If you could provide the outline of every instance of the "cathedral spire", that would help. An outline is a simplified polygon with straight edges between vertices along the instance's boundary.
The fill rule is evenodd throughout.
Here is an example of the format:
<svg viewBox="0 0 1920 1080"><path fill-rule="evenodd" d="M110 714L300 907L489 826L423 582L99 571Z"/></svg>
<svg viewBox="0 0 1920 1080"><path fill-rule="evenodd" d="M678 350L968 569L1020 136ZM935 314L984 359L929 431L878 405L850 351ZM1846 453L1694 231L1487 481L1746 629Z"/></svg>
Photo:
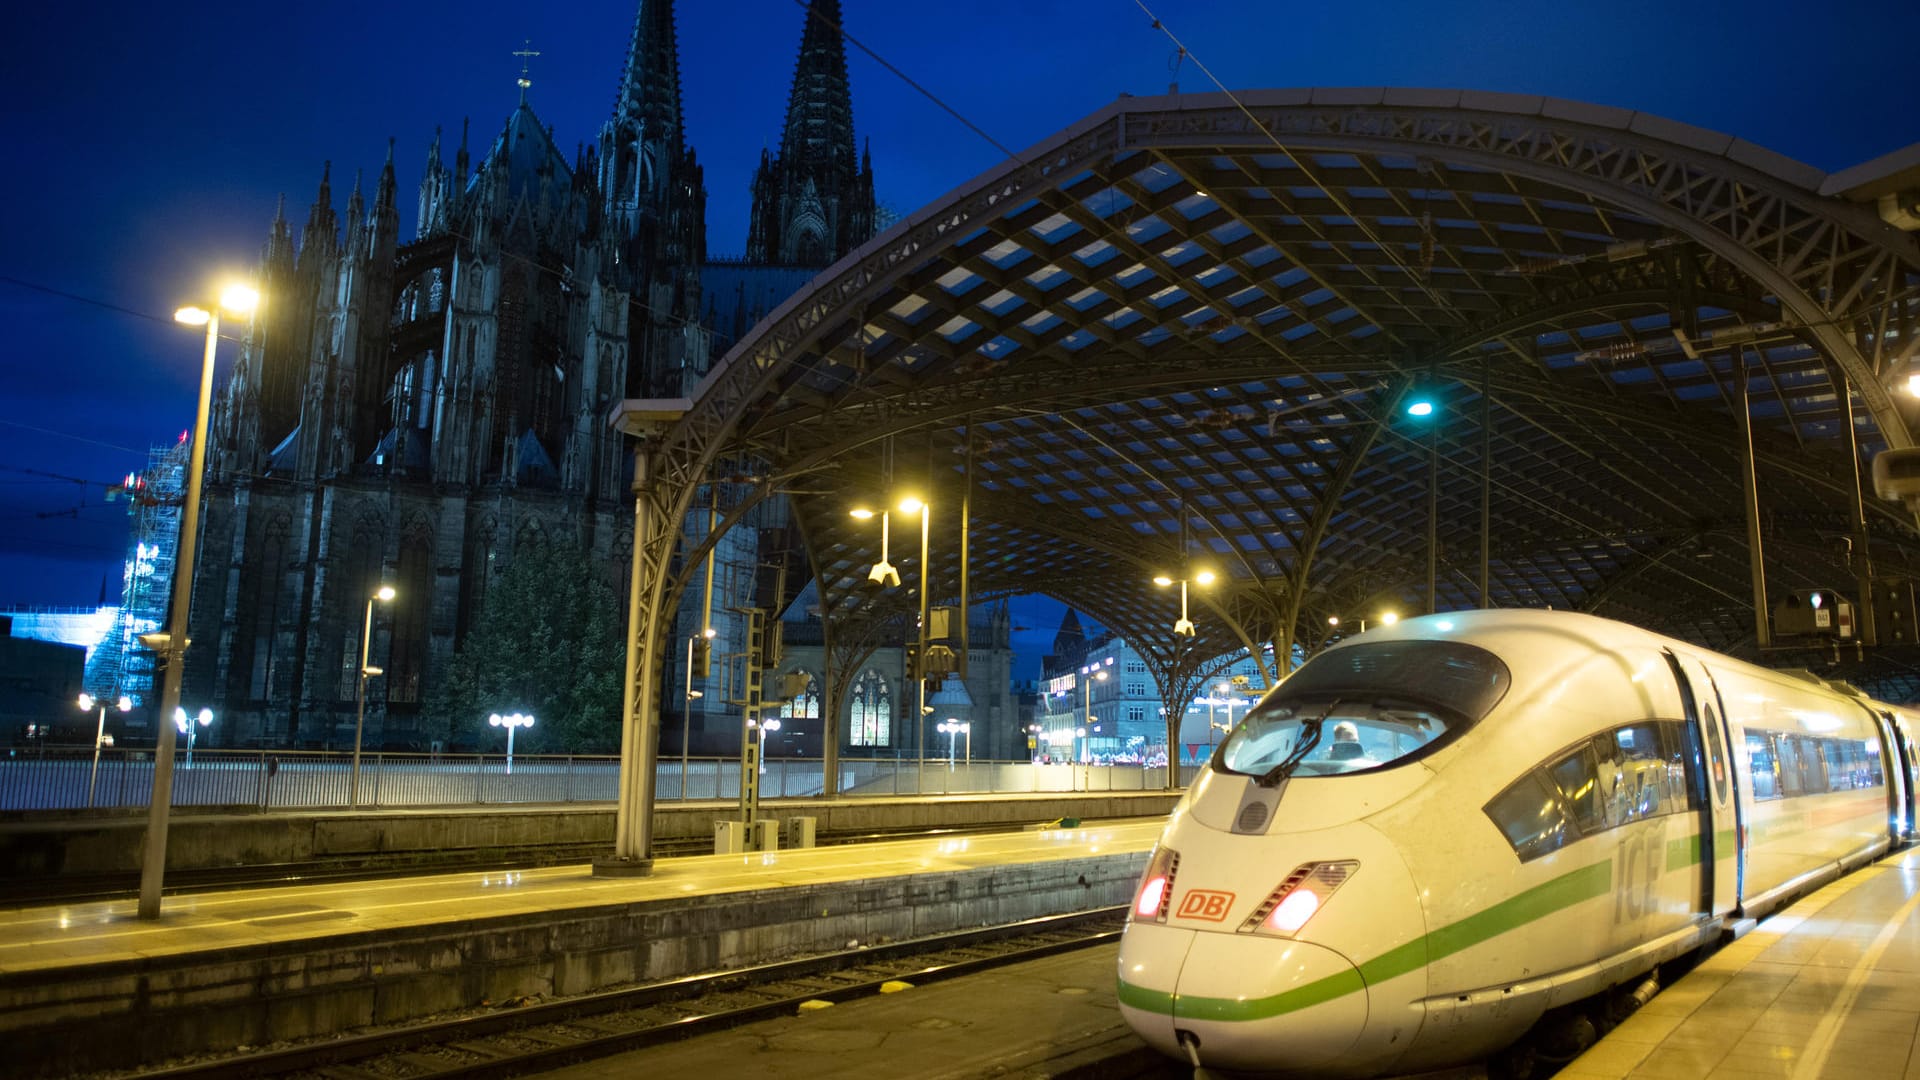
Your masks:
<svg viewBox="0 0 1920 1080"><path fill-rule="evenodd" d="M674 12L671 0L639 0L629 54L612 117L602 129L598 159L600 171L599 187L609 221L626 244L638 246L627 255L631 259L665 259L677 265L694 266L705 259L705 192L700 168L684 137Z"/></svg>
<svg viewBox="0 0 1920 1080"><path fill-rule="evenodd" d="M378 183L375 200L375 213L394 207L395 177L394 164L395 138L390 135L388 153Z"/></svg>
<svg viewBox="0 0 1920 1080"><path fill-rule="evenodd" d="M323 167L323 173L315 200L310 209L308 220L301 234L300 247L300 257L304 260L324 249L338 242L338 226L331 200L330 175L331 161L326 161Z"/></svg>
<svg viewBox="0 0 1920 1080"><path fill-rule="evenodd" d="M754 180L747 257L754 262L823 267L862 244L872 236L874 211L870 162L863 166L856 144L839 0L809 0L778 156L769 161L765 156Z"/></svg>
<svg viewBox="0 0 1920 1080"><path fill-rule="evenodd" d="M665 137L676 154L682 145L680 86L674 13L671 0L639 0L629 54L614 110L614 123L633 122L643 127L651 137Z"/></svg>
<svg viewBox="0 0 1920 1080"><path fill-rule="evenodd" d="M841 14L839 0L809 0L779 155L791 164L831 160L851 171L854 159L854 138L851 97L844 46L840 31Z"/></svg>

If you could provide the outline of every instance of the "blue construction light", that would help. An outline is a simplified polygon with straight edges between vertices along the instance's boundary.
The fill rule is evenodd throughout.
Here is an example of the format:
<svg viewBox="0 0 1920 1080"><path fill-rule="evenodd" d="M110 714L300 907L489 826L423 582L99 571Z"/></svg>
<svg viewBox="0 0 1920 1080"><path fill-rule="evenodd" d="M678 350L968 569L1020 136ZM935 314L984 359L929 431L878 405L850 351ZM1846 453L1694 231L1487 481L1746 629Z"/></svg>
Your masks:
<svg viewBox="0 0 1920 1080"><path fill-rule="evenodd" d="M1408 415L1415 417L1426 417L1432 415L1435 410L1435 405L1430 399L1422 398L1416 398L1408 403L1405 410Z"/></svg>

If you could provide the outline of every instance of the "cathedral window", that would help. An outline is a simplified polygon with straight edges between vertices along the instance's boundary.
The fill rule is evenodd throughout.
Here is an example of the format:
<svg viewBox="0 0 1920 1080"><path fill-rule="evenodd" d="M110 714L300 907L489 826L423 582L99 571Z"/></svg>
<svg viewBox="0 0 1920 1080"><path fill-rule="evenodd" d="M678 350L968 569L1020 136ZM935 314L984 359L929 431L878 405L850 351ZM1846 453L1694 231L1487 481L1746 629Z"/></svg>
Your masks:
<svg viewBox="0 0 1920 1080"><path fill-rule="evenodd" d="M340 572L343 587L338 604L339 618L345 629L339 666L340 677L337 689L338 700L354 700L358 691L358 672L361 655L361 635L364 625L364 603L380 585L382 544L377 533L363 528L354 533L353 540L344 557ZM378 664L377 659L370 658L369 663Z"/></svg>
<svg viewBox="0 0 1920 1080"><path fill-rule="evenodd" d="M387 672L387 701L398 704L416 704L421 698L428 652L432 595L431 549L427 536L415 533L402 543L396 585L399 595L394 604L390 648L391 660Z"/></svg>
<svg viewBox="0 0 1920 1080"><path fill-rule="evenodd" d="M891 705L890 694L885 679L876 671L868 669L859 676L855 683L851 697L851 712L850 741L853 746L886 746L891 744Z"/></svg>
<svg viewBox="0 0 1920 1080"><path fill-rule="evenodd" d="M783 702L780 707L779 716L783 719L818 719L820 715L820 692L818 678L808 671L806 688L799 697Z"/></svg>
<svg viewBox="0 0 1920 1080"><path fill-rule="evenodd" d="M280 603L284 592L282 579L286 563L287 532L283 524L274 522L256 556L247 560L253 570L255 594L253 598L252 624L249 636L251 649L247 675L249 699L256 701L268 700L273 691L277 664L282 659L277 648Z"/></svg>

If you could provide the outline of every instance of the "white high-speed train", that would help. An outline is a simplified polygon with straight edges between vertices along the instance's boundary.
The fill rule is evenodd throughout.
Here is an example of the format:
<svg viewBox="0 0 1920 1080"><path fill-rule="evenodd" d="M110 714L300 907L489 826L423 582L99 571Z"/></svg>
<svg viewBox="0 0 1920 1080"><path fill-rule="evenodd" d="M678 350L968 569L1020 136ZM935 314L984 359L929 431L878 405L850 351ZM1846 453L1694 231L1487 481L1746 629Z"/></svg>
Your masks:
<svg viewBox="0 0 1920 1080"><path fill-rule="evenodd" d="M1276 686L1227 738L1172 815L1137 892L1119 953L1118 996L1126 1020L1150 1045L1201 1068L1235 1072L1360 1076L1441 1068L1481 1060L1524 1061L1521 1050L1564 1058L1654 990L1650 972L1907 840L1914 817L1920 718L1822 680L1766 670L1610 620L1570 613L1513 609L1433 615L1379 628L1326 650Z"/></svg>

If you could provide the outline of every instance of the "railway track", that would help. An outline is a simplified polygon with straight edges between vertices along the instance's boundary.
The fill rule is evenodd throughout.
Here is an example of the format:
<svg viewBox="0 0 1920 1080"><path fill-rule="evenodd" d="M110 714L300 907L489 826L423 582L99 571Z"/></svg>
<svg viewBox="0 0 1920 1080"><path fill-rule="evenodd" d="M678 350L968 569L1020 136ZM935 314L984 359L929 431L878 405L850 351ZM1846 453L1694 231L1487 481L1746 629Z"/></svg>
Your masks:
<svg viewBox="0 0 1920 1080"><path fill-rule="evenodd" d="M1118 939L1126 908L1115 907L626 988L564 999L504 1007L489 1012L366 1034L140 1072L147 1080L231 1080L267 1076L322 1080L379 1077L401 1080L473 1080L522 1075L793 1013L810 1001L838 1002L876 993L894 981L922 985Z"/></svg>

